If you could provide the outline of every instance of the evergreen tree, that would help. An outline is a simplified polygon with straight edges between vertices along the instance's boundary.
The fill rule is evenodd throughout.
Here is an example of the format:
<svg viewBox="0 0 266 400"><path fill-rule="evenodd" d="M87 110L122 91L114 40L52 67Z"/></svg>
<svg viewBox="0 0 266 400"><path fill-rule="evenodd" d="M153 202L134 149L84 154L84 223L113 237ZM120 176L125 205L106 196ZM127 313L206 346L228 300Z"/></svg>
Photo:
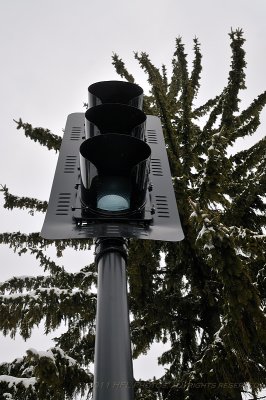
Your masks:
<svg viewBox="0 0 266 400"><path fill-rule="evenodd" d="M266 92L261 93L246 109L240 111L240 94L245 88L245 57L243 32L239 30L230 32L232 55L227 85L219 95L199 107L195 106L195 99L200 88L201 62L202 57L198 40L194 39L194 62L189 72L184 46L180 37L177 41L172 63L172 73L170 79L164 65L161 70L153 65L146 53L135 54L136 59L147 74L151 90L144 103L145 113L159 116L162 120L178 207L186 239L178 243L130 240L128 275L130 291L129 302L132 315L131 331L134 357L144 354L154 341L170 342L171 348L159 358L159 363L166 366L164 377L149 382L137 381L135 387L135 399L190 400L240 400L243 392L250 390L255 400L259 390L266 385L266 327L265 308L266 300L265 237L266 139L261 140L247 150L229 156L228 149L236 140L254 134L260 123L260 114L266 102ZM26 339L30 337L32 328L44 320L47 334L57 328L64 319L69 329L55 340L55 347L43 353L30 349L24 358L0 365L0 397L7 399L67 399L79 392L91 394L92 376L86 369L93 360L95 329L96 294L90 289L96 284L97 277L94 265L86 266L77 273L68 273L46 255L46 248L55 244L59 258L68 245L78 251L90 248L92 242L75 240L51 241L42 239L38 233L26 234L18 232L0 234L0 243L8 245L20 254L30 252L50 275L31 277L15 277L1 284L0 329L4 335L14 336L18 332ZM35 129L19 120L16 128L22 128L28 137L55 151L59 150L61 138L41 128ZM47 203L35 199L13 196L4 185L5 208L18 208L30 210L31 214L46 211ZM119 75L130 82L135 82L119 55L113 54L113 63ZM162 251L165 255L165 264L160 263Z"/></svg>

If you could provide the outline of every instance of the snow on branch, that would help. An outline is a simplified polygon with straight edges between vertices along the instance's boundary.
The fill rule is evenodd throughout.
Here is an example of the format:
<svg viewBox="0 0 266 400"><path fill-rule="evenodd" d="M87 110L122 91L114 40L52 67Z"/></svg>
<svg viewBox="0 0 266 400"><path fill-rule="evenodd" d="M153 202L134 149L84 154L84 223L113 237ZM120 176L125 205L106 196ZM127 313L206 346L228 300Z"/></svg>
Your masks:
<svg viewBox="0 0 266 400"><path fill-rule="evenodd" d="M58 240L54 241L45 239L41 237L39 232L29 233L31 234L26 234L19 232L8 233L10 232L0 233L0 244L6 244L16 252L17 250L19 255L28 251L29 250L47 249L49 246L54 245L56 248L58 257L62 257L62 253L68 246L76 250L87 250L91 248L92 240L81 241L77 239Z"/></svg>
<svg viewBox="0 0 266 400"><path fill-rule="evenodd" d="M34 326L38 326L43 318L45 323L45 334L59 327L62 321L66 321L75 318L78 314L78 318L95 319L96 295L86 290L75 289L43 288L22 293L13 293L5 294L0 296L0 329L4 335L10 334L13 338L18 330L24 339L30 338L32 330Z"/></svg>
<svg viewBox="0 0 266 400"><path fill-rule="evenodd" d="M30 400L53 400L57 398L70 398L79 393L82 395L91 391L92 381L92 374L78 365L76 360L69 356L60 347L56 347L43 351L39 351L35 349L29 349L23 359L17 359L10 363L5 363L0 365L0 397L4 399L20 400L26 398Z"/></svg>
<svg viewBox="0 0 266 400"><path fill-rule="evenodd" d="M80 271L73 273L68 273L63 269L57 272L48 276L15 276L2 283L0 281L0 293L4 295L6 291L14 292L12 291L17 291L21 293L25 290L35 290L42 287L50 288L53 287L68 289L72 289L76 287L80 287L84 290L91 286L92 283L96 283L97 273L96 273L94 265L90 266L83 267Z"/></svg>

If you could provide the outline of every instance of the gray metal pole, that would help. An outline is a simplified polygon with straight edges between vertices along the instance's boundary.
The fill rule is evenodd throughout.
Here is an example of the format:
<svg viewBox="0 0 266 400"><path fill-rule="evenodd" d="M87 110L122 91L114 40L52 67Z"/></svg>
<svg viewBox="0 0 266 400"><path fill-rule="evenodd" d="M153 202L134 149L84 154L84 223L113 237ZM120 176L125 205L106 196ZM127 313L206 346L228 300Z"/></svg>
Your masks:
<svg viewBox="0 0 266 400"><path fill-rule="evenodd" d="M126 262L127 251L125 239L117 238L108 238L104 239L99 239L96 245L96 264L98 264L98 284L97 305L96 328L95 361L94 359L94 383L93 400L133 400L133 373L131 349L129 325L129 319L127 293Z"/></svg>

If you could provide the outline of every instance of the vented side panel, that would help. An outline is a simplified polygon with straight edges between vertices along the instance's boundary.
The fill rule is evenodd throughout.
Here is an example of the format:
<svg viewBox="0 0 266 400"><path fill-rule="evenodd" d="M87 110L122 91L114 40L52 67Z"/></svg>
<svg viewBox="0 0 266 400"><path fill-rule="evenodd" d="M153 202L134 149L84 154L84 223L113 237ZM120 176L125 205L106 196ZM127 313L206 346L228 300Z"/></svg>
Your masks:
<svg viewBox="0 0 266 400"><path fill-rule="evenodd" d="M148 116L147 121L146 139L152 150L151 160L150 177L152 183L153 189L151 192L151 201L154 206L155 212L153 216L153 222L150 227L149 238L156 240L175 241L181 241L184 237L177 209L168 160L160 119L158 117Z"/></svg>
<svg viewBox="0 0 266 400"><path fill-rule="evenodd" d="M76 226L73 220L72 213L73 215L72 207L75 201L76 192L75 187L79 179L79 147L83 140L84 130L84 113L74 113L69 115L67 121L61 146L50 197L46 216L41 234L44 238L53 239L65 239L78 237L76 231Z"/></svg>

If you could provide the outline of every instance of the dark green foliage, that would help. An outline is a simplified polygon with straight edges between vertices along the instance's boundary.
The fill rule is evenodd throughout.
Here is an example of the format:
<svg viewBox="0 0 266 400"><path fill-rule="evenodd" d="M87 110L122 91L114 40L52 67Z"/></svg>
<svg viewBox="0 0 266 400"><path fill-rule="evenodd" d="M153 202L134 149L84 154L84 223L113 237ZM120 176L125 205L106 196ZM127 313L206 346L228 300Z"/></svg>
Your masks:
<svg viewBox="0 0 266 400"><path fill-rule="evenodd" d="M82 394L89 393L92 385L92 375L84 369L79 367L78 363L73 359L65 354L63 350L57 347L51 349L46 352L39 352L34 349L28 350L26 356L21 359L15 359L12 364L4 363L0 365L0 372L1 380L0 384L1 398L5 399L24 400L34 400L38 399L55 400L59 400L72 399L74 394L78 392ZM10 375L13 378L10 384ZM14 378L14 376L19 376L19 378Z"/></svg>
<svg viewBox="0 0 266 400"><path fill-rule="evenodd" d="M261 93L244 111L240 109L241 91L245 89L245 52L242 30L230 32L232 60L227 84L220 94L199 106L195 106L197 93L200 89L201 57L199 41L194 39L194 58L191 72L188 67L187 58L181 38L177 39L172 64L172 73L170 77L164 64L161 69L154 67L146 53L136 53L135 57L147 75L151 91L144 99L144 112L160 116L162 120L177 201L185 237L183 242L175 243L131 240L129 253L128 274L130 291L129 300L132 319L131 327L134 358L146 352L154 341L168 342L171 348L159 357L159 363L165 366L165 374L159 379L147 382L139 381L135 384L135 399L188 400L240 400L249 383L254 399L259 390L266 385L266 238L265 234L266 142L265 137L248 149L229 156L228 149L238 138L253 134L260 124L260 114L266 104L266 92ZM45 254L47 247L54 245L60 257L67 245L78 251L88 249L91 243L74 240L52 242L41 238L38 233L27 235L18 232L0 234L0 243L8 245L20 255L27 251L33 254L49 276L15 277L1 284L0 328L3 333L14 335L18 331L26 338L30 336L32 328L44 319L46 332L50 332L65 321L69 330L55 339L56 347L43 356L31 350L22 360L0 366L0 374L16 377L15 385L8 387L4 378L0 379L0 393L10 393L17 399L62 399L73 396L76 391L90 390L91 376L82 370L93 361L96 298L92 288L96 281L94 265L86 267L75 274L68 273ZM4 185L5 207L11 209L15 207L36 211L45 211L46 203L35 199L21 198L10 194ZM23 127L26 135L51 149L58 150L60 139L39 128L35 130L20 120L18 127ZM113 54L113 63L119 75L129 81L135 81L118 55ZM33 378L32 385L27 387L20 382L21 378ZM162 252L166 260L161 261Z"/></svg>
<svg viewBox="0 0 266 400"><path fill-rule="evenodd" d="M144 336L139 329L135 339L139 348L147 349L148 343L159 337L164 341L167 336L173 347L161 357L160 362L171 364L161 382L170 381L179 388L164 390L163 397L176 397L180 399L238 399L245 384L249 382L255 390L266 384L266 323L263 308L266 292L263 288L265 260L265 237L262 230L265 222L265 139L259 142L248 150L229 157L227 151L237 138L252 134L259 126L259 115L266 102L266 92L259 95L246 110L240 111L239 107L241 90L245 89L245 53L243 48L244 40L241 31L231 32L232 62L227 85L219 96L206 102L203 106L195 108L194 101L200 86L201 58L198 41L195 39L193 69L189 74L184 48L181 39L177 39L173 62L173 75L168 82L165 67L161 71L151 63L147 54L143 53L135 55L141 66L147 72L152 94L147 99L155 114L159 114L163 123L178 205L186 239L177 245L163 243L160 249L166 253L166 267L159 280L157 266L146 290L147 302L141 307L141 300L146 294L136 292L134 285L134 302L138 294L139 311L135 313L134 327L141 317ZM139 275L138 290L146 284L145 273L155 262L145 254L145 272ZM140 263L138 259L144 253L139 250L139 256L129 269L129 281L136 276ZM198 123L199 118L204 118L204 125ZM214 384L208 389L207 382ZM229 382L239 385L230 387Z"/></svg>
<svg viewBox="0 0 266 400"><path fill-rule="evenodd" d="M37 199L35 199L27 197L21 197L15 196L11 194L6 186L2 186L0 190L4 192L4 199L5 201L4 208L11 210L15 208L26 209L28 209L30 214L34 216L34 211L45 212L47 208L48 204L47 201L40 201Z"/></svg>
<svg viewBox="0 0 266 400"><path fill-rule="evenodd" d="M6 233L0 234L0 244L6 244L16 252L17 250L19 255L28 251L29 251L33 254L36 254L36 258L41 257L42 251L47 249L49 246L54 245L56 248L57 253L57 257L61 257L63 255L63 251L68 247L70 247L76 250L83 250L90 249L91 241L79 241L75 239L62 240L58 240L54 241L45 239L42 238L39 233L32 233L28 235L20 232L16 232L14 233ZM52 265L47 262L47 266L45 263L45 259L41 265L47 268Z"/></svg>
<svg viewBox="0 0 266 400"><path fill-rule="evenodd" d="M62 141L61 137L56 135L52 134L49 129L37 128L33 128L31 124L27 123L23 123L23 122L20 118L19 121L13 121L17 123L17 128L18 130L22 128L23 128L25 136L28 137L36 142L38 142L43 146L47 147L48 150L54 149L56 152L59 151L61 145L61 141Z"/></svg>

